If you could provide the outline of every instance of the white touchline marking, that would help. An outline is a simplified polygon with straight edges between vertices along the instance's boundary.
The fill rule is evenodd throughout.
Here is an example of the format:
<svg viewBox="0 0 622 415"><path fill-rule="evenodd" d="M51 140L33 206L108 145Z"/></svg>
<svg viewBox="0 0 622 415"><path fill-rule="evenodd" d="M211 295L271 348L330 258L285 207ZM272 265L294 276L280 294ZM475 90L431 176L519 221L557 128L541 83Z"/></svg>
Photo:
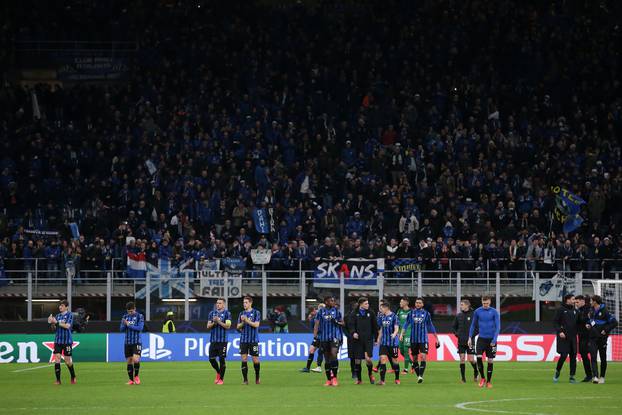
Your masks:
<svg viewBox="0 0 622 415"><path fill-rule="evenodd" d="M531 397L523 398L512 398L492 400L488 400L465 402L459 403L454 405L455 408L470 411L492 413L530 415L549 415L545 413L533 412L522 412L511 410L499 410L475 408L470 407L471 405L484 404L491 404L505 402L528 401L553 400L569 400L573 399L577 400L590 399L598 399L604 397L596 396L592 396L590 397L581 397L547 398L535 398Z"/></svg>
<svg viewBox="0 0 622 415"><path fill-rule="evenodd" d="M23 369L15 370L11 371L14 373L29 371L34 370L51 367L52 366L54 366L54 364L47 364L49 365L39 366Z"/></svg>
<svg viewBox="0 0 622 415"><path fill-rule="evenodd" d="M227 405L215 404L177 404L174 406L158 405L154 406L147 405L143 406L141 405L125 406L122 408L130 410L140 409L144 410L155 409L186 409L191 408L228 409L235 407L248 405L244 403ZM97 411L108 411L118 409L117 405L101 405L89 406L79 405L81 406L51 407L19 407L11 408L12 411L66 411L80 409L87 409ZM280 403L270 404L262 404L261 408L335 408L334 402L313 402L315 403L297 404L284 404ZM355 405L355 407L369 407L378 408L382 407L403 408L403 403L397 402L393 403L372 403L361 405ZM446 405L421 405L417 404L415 408L446 408Z"/></svg>

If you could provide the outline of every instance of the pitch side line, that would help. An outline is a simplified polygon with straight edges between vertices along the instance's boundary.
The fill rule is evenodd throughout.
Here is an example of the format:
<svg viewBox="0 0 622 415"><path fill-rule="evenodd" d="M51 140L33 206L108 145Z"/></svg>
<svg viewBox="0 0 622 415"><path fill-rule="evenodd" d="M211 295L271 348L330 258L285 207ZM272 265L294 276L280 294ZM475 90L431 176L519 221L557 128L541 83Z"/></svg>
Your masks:
<svg viewBox="0 0 622 415"><path fill-rule="evenodd" d="M23 369L14 370L11 372L15 373L29 371L34 370L51 367L55 365L53 364L49 364L47 365L34 367Z"/></svg>

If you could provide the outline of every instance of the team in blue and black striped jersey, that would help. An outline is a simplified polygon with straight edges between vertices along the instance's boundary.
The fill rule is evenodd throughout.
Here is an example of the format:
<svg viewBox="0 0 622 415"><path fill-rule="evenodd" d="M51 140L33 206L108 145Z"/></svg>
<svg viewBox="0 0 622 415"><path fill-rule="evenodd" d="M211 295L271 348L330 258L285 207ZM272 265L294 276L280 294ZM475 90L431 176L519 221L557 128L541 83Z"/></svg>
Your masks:
<svg viewBox="0 0 622 415"><path fill-rule="evenodd" d="M145 317L136 311L136 305L132 302L126 303L126 311L121 320L120 327L120 331L125 333L124 350L124 354L127 360L127 371L129 379L128 385L140 384L141 382L139 377L140 363L142 348L141 334L144 328Z"/></svg>
<svg viewBox="0 0 622 415"><path fill-rule="evenodd" d="M321 372L321 366L324 358L324 354L321 348L320 342L318 338L314 336L313 341L309 347L308 359L307 360L306 367L302 368L300 371L304 373L315 372ZM307 318L310 323L312 328L313 328L318 317L318 311L326 306L322 303L320 303L317 309L313 309ZM317 367L311 370L311 365L313 361L316 350L317 352Z"/></svg>
<svg viewBox="0 0 622 415"><path fill-rule="evenodd" d="M379 364L380 380L379 385L384 385L386 373L386 365L389 360L395 375L395 383L400 384L399 376L400 372L398 360L399 354L399 325L397 315L391 311L389 302L382 301L380 305L380 313L378 316L378 335L377 342L380 346L379 354L380 356L380 366Z"/></svg>
<svg viewBox="0 0 622 415"><path fill-rule="evenodd" d="M56 379L55 384L61 385L61 363L61 356L63 356L71 377L71 383L75 385L76 381L75 371L72 359L72 350L73 342L72 335L73 315L69 310L69 305L66 300L62 300L59 304L59 313L55 316L49 315L48 322L55 330L55 337L53 351L55 373Z"/></svg>
<svg viewBox="0 0 622 415"><path fill-rule="evenodd" d="M211 311L208 317L207 329L210 331L210 336L209 359L210 363L216 372L216 377L214 383L219 385L223 385L226 368L227 342L227 332L230 328L232 319L231 314L225 307L225 298L219 298L216 302L216 310Z"/></svg>
<svg viewBox="0 0 622 415"><path fill-rule="evenodd" d="M248 384L248 365L247 361L249 353L253 361L255 373L255 380L256 384L260 384L259 340L258 332L261 320L261 316L260 312L252 307L253 299L249 296L245 296L243 300L243 305L244 309L240 314L238 318L237 327L241 334L240 341L240 351L242 363L243 384Z"/></svg>
<svg viewBox="0 0 622 415"><path fill-rule="evenodd" d="M338 375L338 351L342 343L344 322L340 311L336 306L335 299L331 296L324 299L325 307L318 311L317 318L314 325L314 338L318 338L325 357L325 371L327 379L325 386L338 386L337 373Z"/></svg>
<svg viewBox="0 0 622 415"><path fill-rule="evenodd" d="M424 304L422 298L417 298L415 304L415 308L410 310L401 332L400 337L400 341L409 327L411 330L411 348L414 370L418 377L418 383L422 383L426 365L428 349L428 332L432 333L436 339L436 347L439 347L438 338L436 334L436 330L432 322L430 313L423 308ZM418 359L419 354L422 357Z"/></svg>

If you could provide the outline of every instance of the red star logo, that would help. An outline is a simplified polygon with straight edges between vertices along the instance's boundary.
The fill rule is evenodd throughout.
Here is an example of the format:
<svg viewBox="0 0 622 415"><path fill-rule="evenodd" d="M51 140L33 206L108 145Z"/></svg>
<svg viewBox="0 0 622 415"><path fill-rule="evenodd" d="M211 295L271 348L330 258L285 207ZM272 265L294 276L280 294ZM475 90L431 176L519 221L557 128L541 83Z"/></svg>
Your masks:
<svg viewBox="0 0 622 415"><path fill-rule="evenodd" d="M53 341L51 342L42 342L42 343L47 349L51 351L49 362L49 363L53 363L54 361L54 352L53 354L54 348L54 343ZM80 343L81 342L73 341L72 346L73 349L77 348L77 347ZM64 349L61 353L61 360L64 360Z"/></svg>

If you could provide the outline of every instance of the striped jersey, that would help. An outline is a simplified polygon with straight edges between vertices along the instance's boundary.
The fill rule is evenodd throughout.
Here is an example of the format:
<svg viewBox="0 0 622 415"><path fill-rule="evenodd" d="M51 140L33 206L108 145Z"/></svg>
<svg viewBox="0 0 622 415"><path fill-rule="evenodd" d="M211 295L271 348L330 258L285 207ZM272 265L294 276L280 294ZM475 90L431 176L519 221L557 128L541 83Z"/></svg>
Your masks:
<svg viewBox="0 0 622 415"><path fill-rule="evenodd" d="M240 343L258 343L258 335L259 327L255 328L245 323L241 330ZM259 311L253 308L249 311L243 310L240 314L238 318L238 324L242 322L242 316L246 316L248 320L252 322L256 322L261 321L261 315Z"/></svg>
<svg viewBox="0 0 622 415"><path fill-rule="evenodd" d="M144 328L144 316L140 313L136 312L133 314L126 313L123 317L120 326L120 330L125 333L125 344L129 344L131 345L138 344L142 344L141 339L141 333ZM127 327L123 322L125 319L128 323Z"/></svg>
<svg viewBox="0 0 622 415"><path fill-rule="evenodd" d="M392 312L390 314L378 315L378 325L381 331L381 336L380 345L393 347L398 345L399 341L399 336L391 337L395 330L395 326L399 327L397 315Z"/></svg>
<svg viewBox="0 0 622 415"><path fill-rule="evenodd" d="M215 323L210 332L210 342L215 343L228 341L227 334L227 330L219 324ZM219 317L222 323L225 323L232 320L231 313L226 309L221 311L215 310L211 311L208 317L208 321L213 321L214 317Z"/></svg>
<svg viewBox="0 0 622 415"><path fill-rule="evenodd" d="M315 318L319 321L318 334L318 339L321 341L332 341L341 340L343 336L342 327L336 323L342 320L342 314L336 307L330 308L325 307L325 308L319 310Z"/></svg>
<svg viewBox="0 0 622 415"><path fill-rule="evenodd" d="M73 313L67 311L64 313L60 313L55 316L57 321L55 337L55 343L64 345L73 343L72 338L72 334L71 327L73 323ZM59 323L64 323L69 325L69 328L62 328Z"/></svg>
<svg viewBox="0 0 622 415"><path fill-rule="evenodd" d="M437 333L432 322L430 313L424 309L415 309L410 310L405 323L403 329L407 330L409 327L411 330L411 343L428 343L428 332Z"/></svg>
<svg viewBox="0 0 622 415"><path fill-rule="evenodd" d="M318 314L319 316L319 309L317 313L316 311L316 315L313 317L312 324L312 328L315 323L315 321L319 321ZM321 324L318 328L318 338L319 338L321 331Z"/></svg>

